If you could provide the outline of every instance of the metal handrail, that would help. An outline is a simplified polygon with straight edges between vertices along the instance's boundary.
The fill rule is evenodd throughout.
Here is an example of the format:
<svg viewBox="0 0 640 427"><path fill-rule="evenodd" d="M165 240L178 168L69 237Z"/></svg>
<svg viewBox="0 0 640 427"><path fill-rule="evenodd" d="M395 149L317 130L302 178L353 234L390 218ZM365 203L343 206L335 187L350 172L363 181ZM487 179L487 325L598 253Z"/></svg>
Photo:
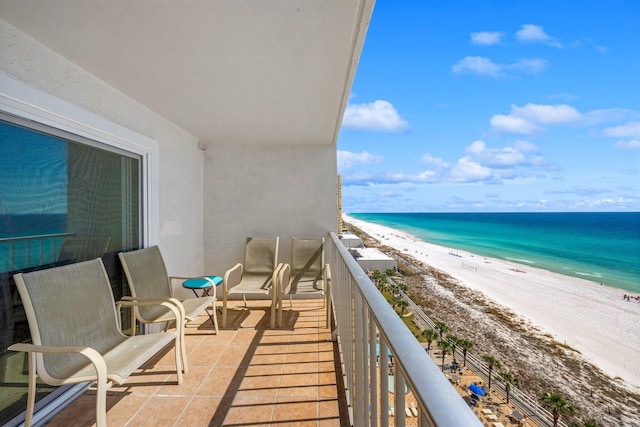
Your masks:
<svg viewBox="0 0 640 427"><path fill-rule="evenodd" d="M331 295L338 343L343 371L345 389L352 425L359 426L380 425L384 427L388 425L388 396L386 392L387 364L387 346L393 357L395 370L394 421L396 427L403 427L405 423L405 395L396 391L405 389L405 383L417 401L419 426L455 427L462 426L481 426L480 421L433 361L340 241L335 233L330 233ZM380 362L378 366L375 348L378 343L380 347ZM381 379L378 386L378 374Z"/></svg>

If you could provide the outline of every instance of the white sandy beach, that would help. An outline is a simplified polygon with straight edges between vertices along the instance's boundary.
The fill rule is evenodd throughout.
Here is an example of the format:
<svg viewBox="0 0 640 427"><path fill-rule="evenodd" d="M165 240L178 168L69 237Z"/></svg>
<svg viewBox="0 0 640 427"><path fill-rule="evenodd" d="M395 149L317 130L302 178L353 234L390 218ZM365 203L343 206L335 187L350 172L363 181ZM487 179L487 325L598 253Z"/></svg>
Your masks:
<svg viewBox="0 0 640 427"><path fill-rule="evenodd" d="M585 280L551 272L526 265L479 256L466 252L424 242L405 232L366 222L344 215L345 221L359 228L382 243L446 273L459 280L461 284L484 293L486 297L507 308L544 332L552 335L556 341L563 343L581 352L583 357L613 377L621 377L631 390L640 391L640 302L622 300L625 291Z"/></svg>

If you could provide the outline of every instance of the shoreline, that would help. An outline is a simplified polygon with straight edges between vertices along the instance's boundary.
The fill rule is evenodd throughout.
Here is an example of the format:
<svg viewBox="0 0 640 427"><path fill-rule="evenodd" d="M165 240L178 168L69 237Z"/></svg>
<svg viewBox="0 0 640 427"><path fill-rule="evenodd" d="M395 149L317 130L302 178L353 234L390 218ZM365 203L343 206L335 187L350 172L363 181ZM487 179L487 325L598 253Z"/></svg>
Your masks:
<svg viewBox="0 0 640 427"><path fill-rule="evenodd" d="M421 240L405 232L384 226L359 220L344 214L344 220L388 246L423 263L445 272L468 288L480 292L504 308L509 310L543 332L552 335L556 341L579 351L584 359L595 365L612 378L618 378L625 387L634 392L640 392L640 303L623 299L624 290L514 262L480 256L463 250L454 250Z"/></svg>

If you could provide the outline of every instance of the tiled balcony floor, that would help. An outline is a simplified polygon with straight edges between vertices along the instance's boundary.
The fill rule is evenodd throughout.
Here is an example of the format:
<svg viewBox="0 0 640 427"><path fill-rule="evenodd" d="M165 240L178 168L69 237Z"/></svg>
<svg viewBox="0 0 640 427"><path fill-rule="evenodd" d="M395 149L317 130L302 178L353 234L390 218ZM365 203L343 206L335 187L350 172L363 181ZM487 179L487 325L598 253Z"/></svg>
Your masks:
<svg viewBox="0 0 640 427"><path fill-rule="evenodd" d="M337 384L333 343L327 341L331 333L325 326L325 312L322 300L294 300L291 310L288 301L284 302L283 328L269 329L269 301L249 301L249 310L244 309L242 302L231 302L238 308L230 311L228 328L217 335L213 335L211 323L205 315L198 319L202 325L188 327L186 338L189 368L180 387L176 382L173 348L168 350L129 378L124 385L114 387L108 392L107 407L107 421L110 426L261 426L265 425L286 426L340 426L346 424L344 397ZM90 426L95 424L95 392L91 389L52 419L48 426Z"/></svg>

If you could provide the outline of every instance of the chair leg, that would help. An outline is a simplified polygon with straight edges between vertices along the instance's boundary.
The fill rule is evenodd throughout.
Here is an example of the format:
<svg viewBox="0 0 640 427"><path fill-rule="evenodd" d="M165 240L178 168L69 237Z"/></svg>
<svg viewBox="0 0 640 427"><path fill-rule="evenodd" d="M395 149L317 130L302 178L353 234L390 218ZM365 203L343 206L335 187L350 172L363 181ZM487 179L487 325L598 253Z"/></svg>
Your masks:
<svg viewBox="0 0 640 427"><path fill-rule="evenodd" d="M273 329L275 328L275 324L277 307L277 298L276 298L272 300L271 308L270 321L270 328Z"/></svg>
<svg viewBox="0 0 640 427"><path fill-rule="evenodd" d="M186 347L184 339L184 323L181 330L177 331L176 339L174 344L175 346L175 358L176 366L177 382L179 386L182 382L183 378L183 371L185 374L188 370L188 365L186 355Z"/></svg>
<svg viewBox="0 0 640 427"><path fill-rule="evenodd" d="M186 325L184 323L182 326L182 331L178 331L178 337L180 341L176 343L177 347L179 344L181 355L181 372L187 373L188 369L188 364L186 351L185 334L185 329Z"/></svg>
<svg viewBox="0 0 640 427"><path fill-rule="evenodd" d="M212 304L212 307L213 317L212 317L214 324L216 335L219 335L219 329L218 325L217 314L216 309L217 311L216 301L214 300Z"/></svg>
<svg viewBox="0 0 640 427"><path fill-rule="evenodd" d="M222 319L222 328L225 329L226 329L227 317L227 300L226 295L224 295L223 300Z"/></svg>
<svg viewBox="0 0 640 427"><path fill-rule="evenodd" d="M96 423L97 427L107 427L106 416L106 392L109 384L105 381L97 381L96 402Z"/></svg>
<svg viewBox="0 0 640 427"><path fill-rule="evenodd" d="M28 369L29 373L28 378L28 388L27 407L26 412L25 427L31 427L34 410L36 390L36 355L32 352L28 352Z"/></svg>

